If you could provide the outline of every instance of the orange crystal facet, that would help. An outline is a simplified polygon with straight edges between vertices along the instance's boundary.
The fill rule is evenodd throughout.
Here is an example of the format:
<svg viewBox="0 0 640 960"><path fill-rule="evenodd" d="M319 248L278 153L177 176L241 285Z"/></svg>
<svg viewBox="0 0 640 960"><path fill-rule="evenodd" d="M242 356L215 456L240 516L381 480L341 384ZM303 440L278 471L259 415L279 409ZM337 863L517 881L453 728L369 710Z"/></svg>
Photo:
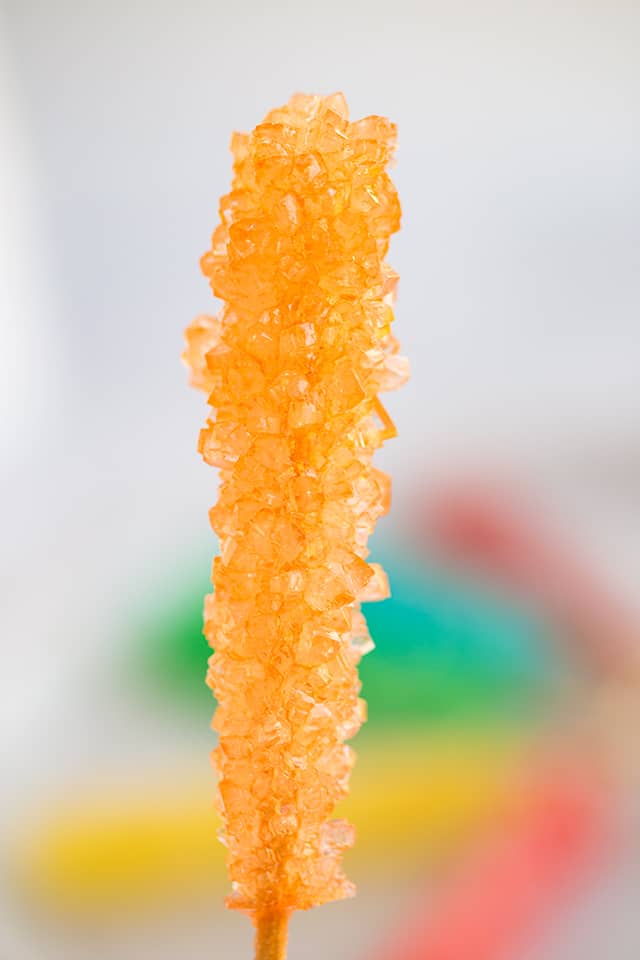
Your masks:
<svg viewBox="0 0 640 960"><path fill-rule="evenodd" d="M409 371L390 329L397 276L385 262L390 235L399 228L400 206L386 169L395 147L396 127L386 119L376 116L349 123L345 100L340 94L329 97L295 95L286 106L271 112L251 134L233 136L234 174L232 189L220 202L220 221L201 265L214 293L225 302L217 317L198 317L187 331L185 356L194 385L204 390L213 409L198 444L205 462L220 468L220 495L209 516L221 543L213 568L214 592L205 603L205 635L214 649L207 679L219 702L213 725L220 735L214 754L233 891L227 904L256 916L305 908L354 893L341 868L342 852L354 842L349 823L331 818L336 803L346 795L354 754L344 741L356 734L366 715L356 668L361 656L372 648L359 602L388 596L386 577L378 565L367 563L367 538L390 501L390 479L371 465L375 449L396 431L377 394L403 384Z"/></svg>

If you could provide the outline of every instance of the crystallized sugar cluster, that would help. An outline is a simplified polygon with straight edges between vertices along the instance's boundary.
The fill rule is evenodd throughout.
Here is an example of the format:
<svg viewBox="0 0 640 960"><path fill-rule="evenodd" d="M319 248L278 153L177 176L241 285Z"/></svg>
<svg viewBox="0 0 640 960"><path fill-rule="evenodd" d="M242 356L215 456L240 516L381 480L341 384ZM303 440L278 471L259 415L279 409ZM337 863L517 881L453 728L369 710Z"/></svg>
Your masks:
<svg viewBox="0 0 640 960"><path fill-rule="evenodd" d="M367 560L367 538L390 504L390 478L372 466L372 454L396 430L377 396L404 383L409 371L390 329L397 276L385 262L390 235L399 228L400 210L396 192L385 170L395 146L396 129L388 120L373 116L350 124L344 97L297 96L268 116L251 134L233 136L234 174L232 189L220 202L220 222L201 264L215 295L225 302L216 318L201 316L188 328L185 358L192 371L192 382L206 392L213 411L200 436L199 450L206 462L220 469L220 496L209 516L222 548L213 565L214 592L205 603L205 633L214 650L207 679L219 702L213 725L220 737L214 755L233 892L227 903L258 918L351 895L354 889L341 870L342 852L354 842L349 823L331 818L336 803L346 795L354 754L346 744L366 718L356 666L372 645L359 604L389 595L383 569Z"/></svg>

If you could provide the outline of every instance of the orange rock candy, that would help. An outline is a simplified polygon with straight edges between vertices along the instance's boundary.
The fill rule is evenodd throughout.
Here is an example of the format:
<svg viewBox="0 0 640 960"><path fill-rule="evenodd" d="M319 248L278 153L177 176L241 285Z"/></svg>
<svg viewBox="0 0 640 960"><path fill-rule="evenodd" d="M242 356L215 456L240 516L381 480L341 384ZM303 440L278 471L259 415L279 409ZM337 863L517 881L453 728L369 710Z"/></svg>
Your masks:
<svg viewBox="0 0 640 960"><path fill-rule="evenodd" d="M220 735L214 754L233 891L226 904L249 913L258 925L355 892L340 868L343 851L353 843L353 829L346 821L330 819L336 803L346 795L354 753L344 742L356 734L366 714L357 673L359 658L372 647L359 602L386 598L389 589L383 569L367 562L367 539L390 501L390 479L371 465L374 451L396 431L377 394L404 384L409 369L390 330L397 276L385 262L390 235L399 228L400 209L396 191L385 170L394 150L397 128L385 118L372 116L350 124L343 96L325 97L295 95L285 107L271 111L253 133L233 135L234 174L231 192L220 201L220 222L200 266L223 305L217 317L199 316L187 331L185 357L194 385L206 391L213 412L200 436L199 449L206 462L220 469L220 494L209 516L221 543L212 578L215 590L205 602L205 635L214 649L207 679L219 702L213 725ZM280 936L274 924L263 938L263 956L279 955L266 941Z"/></svg>

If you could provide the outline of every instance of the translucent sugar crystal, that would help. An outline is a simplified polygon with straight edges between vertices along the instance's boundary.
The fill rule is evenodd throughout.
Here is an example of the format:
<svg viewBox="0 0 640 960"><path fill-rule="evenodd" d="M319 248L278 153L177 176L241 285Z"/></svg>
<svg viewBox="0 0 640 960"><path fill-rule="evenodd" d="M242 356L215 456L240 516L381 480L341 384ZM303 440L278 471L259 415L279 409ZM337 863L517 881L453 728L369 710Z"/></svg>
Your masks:
<svg viewBox="0 0 640 960"><path fill-rule="evenodd" d="M206 462L220 469L219 497L209 516L221 544L211 575L215 591L205 601L205 635L214 650L207 679L219 702L213 724L220 737L212 758L219 777L219 797L232 891L227 905L254 915L305 908L354 893L341 868L342 852L353 843L353 827L331 817L336 803L346 795L354 754L345 743L366 719L366 703L359 698L358 660L373 647L359 603L388 597L389 587L383 569L367 561L367 538L390 504L390 479L371 464L374 451L396 430L377 394L404 384L409 369L390 330L398 276L385 261L390 236L400 227L400 206L386 169L395 148L396 129L386 118L372 116L350 124L343 95L325 97L298 95L271 113L251 133L232 136L233 182L219 206L220 221L200 265L223 309L215 316L198 316L187 332L185 354L193 384L204 391L211 409L198 446Z"/></svg>

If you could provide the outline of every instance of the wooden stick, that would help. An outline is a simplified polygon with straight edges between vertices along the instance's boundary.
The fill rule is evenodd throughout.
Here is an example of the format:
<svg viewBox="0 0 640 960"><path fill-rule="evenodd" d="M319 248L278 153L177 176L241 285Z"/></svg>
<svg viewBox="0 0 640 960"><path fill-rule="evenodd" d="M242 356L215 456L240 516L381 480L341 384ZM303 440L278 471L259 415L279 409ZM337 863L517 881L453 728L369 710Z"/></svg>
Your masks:
<svg viewBox="0 0 640 960"><path fill-rule="evenodd" d="M288 927L288 914L283 912L265 914L258 917L256 923L255 950L255 960L286 960L286 954Z"/></svg>

